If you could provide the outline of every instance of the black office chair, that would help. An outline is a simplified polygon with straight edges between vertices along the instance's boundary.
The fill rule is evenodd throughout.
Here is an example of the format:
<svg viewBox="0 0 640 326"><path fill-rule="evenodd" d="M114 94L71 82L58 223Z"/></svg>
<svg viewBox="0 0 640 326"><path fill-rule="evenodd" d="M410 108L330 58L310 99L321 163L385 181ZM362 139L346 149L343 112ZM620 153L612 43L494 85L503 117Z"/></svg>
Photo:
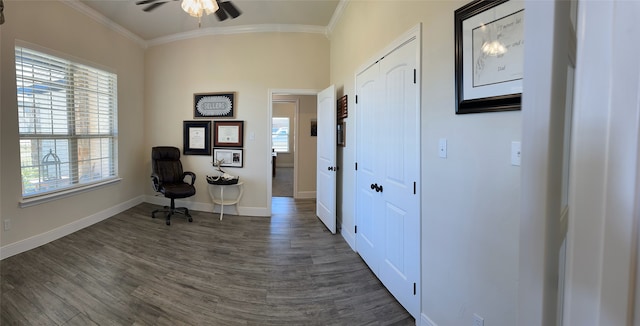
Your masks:
<svg viewBox="0 0 640 326"><path fill-rule="evenodd" d="M193 221L187 207L175 207L175 198L186 198L195 195L196 191L194 184L196 177L193 172L184 172L180 159L180 150L175 147L159 146L152 148L152 173L151 177L154 190L161 193L166 197L171 199L170 205L152 212L152 218L155 218L155 214L159 212L166 212L166 225L171 225L170 219L173 214L182 214L188 217L189 222ZM190 184L184 181L185 177L190 176Z"/></svg>

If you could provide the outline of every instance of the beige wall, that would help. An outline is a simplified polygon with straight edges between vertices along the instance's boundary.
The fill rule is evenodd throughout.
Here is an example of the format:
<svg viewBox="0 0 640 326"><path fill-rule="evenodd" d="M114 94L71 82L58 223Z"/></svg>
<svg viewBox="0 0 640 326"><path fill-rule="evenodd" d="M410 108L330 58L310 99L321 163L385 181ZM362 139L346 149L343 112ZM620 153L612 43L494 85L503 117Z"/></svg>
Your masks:
<svg viewBox="0 0 640 326"><path fill-rule="evenodd" d="M209 36L151 47L147 50L145 60L145 151L155 145L172 145L182 148L182 121L193 119L193 92L236 91L236 120L243 120L245 129L244 154L244 168L229 168L229 173L239 175L244 182L245 192L239 205L241 213L251 215L266 215L268 204L268 178L271 174L271 133L269 117L269 89L321 89L329 83L329 41L324 35L304 33L257 33L246 34ZM187 205L196 206L211 203L204 176L213 174L210 156L198 156L190 155L183 157L183 166L199 175L196 184L197 194L185 201ZM145 153L144 167L150 171L149 154ZM148 195L153 195L149 186L146 190Z"/></svg>
<svg viewBox="0 0 640 326"><path fill-rule="evenodd" d="M2 68L1 137L1 167L2 219L11 219L11 230L3 231L0 243L3 247L75 223L84 218L98 215L102 212L142 196L149 184L148 175L144 166L140 164L147 155L144 145L144 123L143 114L144 92L143 84L144 50L134 43L68 6L56 1L4 1L6 23L0 27L2 31L0 64ZM18 208L18 202L21 198L21 185L17 120L17 108L14 55L14 42L16 38L113 69L118 74L118 126L119 174L121 182L65 198L26 208Z"/></svg>
<svg viewBox="0 0 640 326"><path fill-rule="evenodd" d="M422 180L420 188L422 200L421 241L422 269L422 319L440 325L471 325L474 312L493 325L515 325L517 309L518 248L520 185L520 169L510 165L510 142L521 138L521 112L454 115L454 11L468 1L351 1L331 35L331 83L336 85L339 95L349 95L349 116L347 120L347 146L339 154L342 159L342 166L351 167L355 161L354 144L354 92L355 74L362 65L373 63L374 56L394 40L417 24L422 23L422 104L421 108L422 152ZM342 219L342 233L348 239L354 224L354 190L355 175L349 168L340 170L343 183L338 209ZM448 138L448 157L444 159L437 157L438 138Z"/></svg>

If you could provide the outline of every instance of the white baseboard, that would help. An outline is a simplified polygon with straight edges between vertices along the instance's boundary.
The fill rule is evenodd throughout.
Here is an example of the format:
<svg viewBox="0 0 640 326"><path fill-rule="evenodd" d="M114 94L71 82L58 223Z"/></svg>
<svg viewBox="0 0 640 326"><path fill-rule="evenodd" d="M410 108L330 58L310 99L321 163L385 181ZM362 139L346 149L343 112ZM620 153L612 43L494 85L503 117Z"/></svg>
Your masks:
<svg viewBox="0 0 640 326"><path fill-rule="evenodd" d="M191 210L206 212L219 213L220 209L219 205L215 205L212 203L208 203L196 202L185 200L176 199L175 202L177 207L186 207ZM251 207L239 206L237 213L244 216L263 216L268 217L270 215L266 207ZM144 201L153 204L167 206L170 200L162 196L152 196L146 195ZM229 213L234 216L236 212L236 207L229 207L225 206L225 214Z"/></svg>
<svg viewBox="0 0 640 326"><path fill-rule="evenodd" d="M315 199L316 197L316 191L298 191L294 197L294 198L299 199Z"/></svg>
<svg viewBox="0 0 640 326"><path fill-rule="evenodd" d="M421 313L421 322L420 326L436 326L438 325L434 322L427 316L423 313L422 315Z"/></svg>
<svg viewBox="0 0 640 326"><path fill-rule="evenodd" d="M33 249L87 227L113 216L139 204L143 202L143 195L127 201L112 207L62 226L17 242L1 247L0 248L0 260L4 259L23 252Z"/></svg>

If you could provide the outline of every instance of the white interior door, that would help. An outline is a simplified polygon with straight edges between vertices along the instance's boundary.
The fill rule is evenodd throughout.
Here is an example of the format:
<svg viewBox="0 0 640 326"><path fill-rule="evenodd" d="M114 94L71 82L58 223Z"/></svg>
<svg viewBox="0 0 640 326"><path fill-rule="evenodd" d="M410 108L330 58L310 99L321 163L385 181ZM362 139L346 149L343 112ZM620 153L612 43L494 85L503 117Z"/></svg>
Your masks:
<svg viewBox="0 0 640 326"><path fill-rule="evenodd" d="M376 191L374 186L378 181L378 173L381 169L381 163L378 159L379 148L378 139L378 133L381 113L379 99L380 91L378 83L379 71L379 65L375 64L357 76L356 84L358 97L356 108L356 157L357 161L356 182L356 210L357 214L356 247L357 251L377 276L381 258L381 227L375 213L379 208L381 193Z"/></svg>
<svg viewBox="0 0 640 326"><path fill-rule="evenodd" d="M336 233L336 172L337 168L336 161L336 135L337 137L336 123L337 117L335 88L333 85L317 94L317 155L316 192L317 196L316 205L316 214L329 230L334 234Z"/></svg>
<svg viewBox="0 0 640 326"><path fill-rule="evenodd" d="M388 132L381 133L380 142L382 155L377 159L383 163L384 169L378 177L382 196L381 218L383 243L382 258L379 274L381 280L404 307L415 317L419 315L420 243L420 198L417 185L420 174L420 135L419 131L420 115L417 81L413 74L417 67L416 51L417 41L414 40L391 53L380 61L380 78L384 91L383 108L392 108L392 113L384 115L384 130Z"/></svg>
<svg viewBox="0 0 640 326"><path fill-rule="evenodd" d="M387 288L396 298L415 318L419 318L420 310L420 198L418 184L420 173L420 108L418 76L418 51L416 39L412 39L383 58L356 77L357 104L356 109L356 221L357 225L356 248L364 260Z"/></svg>

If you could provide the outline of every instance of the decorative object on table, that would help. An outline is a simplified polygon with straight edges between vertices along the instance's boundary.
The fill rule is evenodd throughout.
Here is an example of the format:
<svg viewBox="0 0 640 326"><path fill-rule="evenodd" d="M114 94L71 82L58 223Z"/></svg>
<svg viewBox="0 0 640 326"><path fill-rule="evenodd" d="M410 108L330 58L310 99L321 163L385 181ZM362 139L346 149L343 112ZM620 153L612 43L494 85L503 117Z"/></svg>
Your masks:
<svg viewBox="0 0 640 326"><path fill-rule="evenodd" d="M454 15L455 27L455 78L456 100L456 114L520 110L521 106L521 101L524 55L524 5L522 1L499 0L476 0L456 10Z"/></svg>
<svg viewBox="0 0 640 326"><path fill-rule="evenodd" d="M194 94L194 118L234 118L235 114L235 92L224 92L222 93L198 93Z"/></svg>
<svg viewBox="0 0 640 326"><path fill-rule="evenodd" d="M214 147L232 147L239 148L243 147L243 131L244 121L214 121Z"/></svg>
<svg viewBox="0 0 640 326"><path fill-rule="evenodd" d="M225 167L243 167L243 149L235 149L217 148L213 148L213 158L214 162L221 161L220 166Z"/></svg>
<svg viewBox="0 0 640 326"><path fill-rule="evenodd" d="M211 155L211 121L183 121L183 155Z"/></svg>
<svg viewBox="0 0 640 326"><path fill-rule="evenodd" d="M226 185L237 184L239 180L239 176L234 176L227 173L221 169L221 165L222 167L225 159L216 160L214 157L214 165L219 174L215 176L206 176L207 182L210 184L222 185Z"/></svg>
<svg viewBox="0 0 640 326"><path fill-rule="evenodd" d="M339 121L348 117L348 104L347 95L344 95L337 100L337 117Z"/></svg>

